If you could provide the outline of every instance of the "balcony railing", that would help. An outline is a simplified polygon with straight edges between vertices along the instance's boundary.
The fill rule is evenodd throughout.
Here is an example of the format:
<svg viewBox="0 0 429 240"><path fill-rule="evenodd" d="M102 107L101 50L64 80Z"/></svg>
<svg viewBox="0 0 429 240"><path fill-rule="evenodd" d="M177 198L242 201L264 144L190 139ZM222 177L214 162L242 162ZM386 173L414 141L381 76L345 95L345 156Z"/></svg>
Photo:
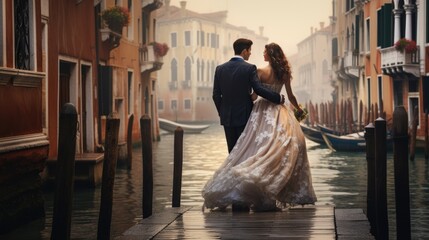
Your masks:
<svg viewBox="0 0 429 240"><path fill-rule="evenodd" d="M150 72L160 70L163 64L162 57L160 57L155 54L154 47L153 45L143 45L140 49L140 60L141 72L150 71Z"/></svg>
<svg viewBox="0 0 429 240"><path fill-rule="evenodd" d="M383 74L390 75L394 75L408 73L418 77L420 76L419 55L419 49L413 53L407 53L404 51L400 51L396 50L394 46L382 49L381 50L381 67Z"/></svg>
<svg viewBox="0 0 429 240"><path fill-rule="evenodd" d="M355 77L359 78L359 68L360 70L359 61L359 53L355 51L347 51L344 56L344 69L347 74L352 76Z"/></svg>
<svg viewBox="0 0 429 240"><path fill-rule="evenodd" d="M197 87L200 88L211 88L213 87L213 83L212 82L202 81L198 81L197 83Z"/></svg>
<svg viewBox="0 0 429 240"><path fill-rule="evenodd" d="M189 80L186 80L182 81L182 87L183 89L187 89L191 88L192 84L191 86L191 81Z"/></svg>
<svg viewBox="0 0 429 240"><path fill-rule="evenodd" d="M176 90L178 87L178 81L171 81L167 84L169 85L169 89L172 90Z"/></svg>

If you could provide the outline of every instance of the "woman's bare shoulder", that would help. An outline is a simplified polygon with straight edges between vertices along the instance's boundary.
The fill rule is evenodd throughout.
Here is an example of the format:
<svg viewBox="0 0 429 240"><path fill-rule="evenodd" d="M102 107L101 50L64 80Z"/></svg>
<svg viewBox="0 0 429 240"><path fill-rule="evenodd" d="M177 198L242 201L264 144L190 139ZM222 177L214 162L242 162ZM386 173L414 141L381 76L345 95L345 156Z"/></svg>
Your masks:
<svg viewBox="0 0 429 240"><path fill-rule="evenodd" d="M258 76L266 76L270 73L269 72L268 66L264 66L266 67L259 67L257 70Z"/></svg>

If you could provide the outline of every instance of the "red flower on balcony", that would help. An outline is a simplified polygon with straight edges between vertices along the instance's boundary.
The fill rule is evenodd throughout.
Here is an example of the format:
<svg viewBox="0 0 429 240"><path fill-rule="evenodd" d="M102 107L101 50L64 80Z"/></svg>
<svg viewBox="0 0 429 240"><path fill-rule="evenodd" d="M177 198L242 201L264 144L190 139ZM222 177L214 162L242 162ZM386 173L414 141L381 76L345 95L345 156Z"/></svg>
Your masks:
<svg viewBox="0 0 429 240"><path fill-rule="evenodd" d="M162 43L154 42L152 44L154 48L154 52L157 57L162 57L166 55L169 49L168 45L166 43Z"/></svg>
<svg viewBox="0 0 429 240"><path fill-rule="evenodd" d="M130 16L129 11L125 8L118 6L114 6L105 10L101 13L101 16L107 26L112 30L121 33L122 31L122 27L127 26L129 26L128 25L130 21Z"/></svg>
<svg viewBox="0 0 429 240"><path fill-rule="evenodd" d="M395 45L395 49L402 52L405 50L406 53L415 53L417 50L417 46L415 41L403 38L402 38L396 42Z"/></svg>

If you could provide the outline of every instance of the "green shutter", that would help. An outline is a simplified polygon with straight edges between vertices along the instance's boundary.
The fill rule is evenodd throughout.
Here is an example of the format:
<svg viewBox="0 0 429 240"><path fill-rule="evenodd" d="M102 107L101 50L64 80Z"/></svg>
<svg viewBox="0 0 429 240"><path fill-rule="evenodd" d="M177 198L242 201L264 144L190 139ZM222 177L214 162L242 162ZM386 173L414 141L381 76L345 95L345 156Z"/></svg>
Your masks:
<svg viewBox="0 0 429 240"><path fill-rule="evenodd" d="M381 47L382 45L382 26L383 28L382 21L382 9L381 9L377 11L377 47Z"/></svg>
<svg viewBox="0 0 429 240"><path fill-rule="evenodd" d="M393 19L392 21L393 15L393 5L391 4L386 4L383 6L384 10L384 44L386 45L382 46L385 48L393 46Z"/></svg>

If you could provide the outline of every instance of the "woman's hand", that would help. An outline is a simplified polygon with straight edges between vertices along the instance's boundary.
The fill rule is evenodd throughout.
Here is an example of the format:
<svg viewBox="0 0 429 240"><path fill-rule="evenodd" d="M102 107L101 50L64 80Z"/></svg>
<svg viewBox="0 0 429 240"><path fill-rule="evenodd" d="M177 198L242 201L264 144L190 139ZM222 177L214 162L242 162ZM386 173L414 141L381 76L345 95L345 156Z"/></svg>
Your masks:
<svg viewBox="0 0 429 240"><path fill-rule="evenodd" d="M255 101L258 97L258 95L254 92L253 91L250 95L252 101Z"/></svg>

